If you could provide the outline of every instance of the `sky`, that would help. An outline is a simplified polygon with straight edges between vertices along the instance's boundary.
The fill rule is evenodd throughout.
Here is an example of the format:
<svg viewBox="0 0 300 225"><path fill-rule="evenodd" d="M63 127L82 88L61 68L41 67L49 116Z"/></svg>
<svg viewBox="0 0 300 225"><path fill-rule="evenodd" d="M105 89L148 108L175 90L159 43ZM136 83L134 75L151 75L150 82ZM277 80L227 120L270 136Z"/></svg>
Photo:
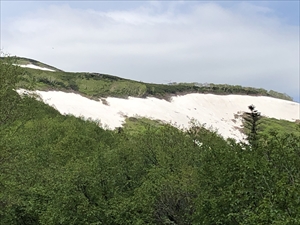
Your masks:
<svg viewBox="0 0 300 225"><path fill-rule="evenodd" d="M139 81L155 83L188 82L227 84L248 86L278 91L290 95L294 100L299 102L299 51L299 1L138 1L10 1L0 0L1 19L0 36L0 48L3 53L34 59L66 71L79 72L95 72L109 74Z"/></svg>

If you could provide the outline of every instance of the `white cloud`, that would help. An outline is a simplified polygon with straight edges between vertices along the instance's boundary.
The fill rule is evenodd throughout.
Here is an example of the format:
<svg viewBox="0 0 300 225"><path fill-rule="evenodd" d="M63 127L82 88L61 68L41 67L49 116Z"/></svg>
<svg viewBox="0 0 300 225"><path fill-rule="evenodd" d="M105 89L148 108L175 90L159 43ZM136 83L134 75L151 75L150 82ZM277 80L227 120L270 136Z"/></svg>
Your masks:
<svg viewBox="0 0 300 225"><path fill-rule="evenodd" d="M67 5L59 6L53 5L22 17L16 18L13 22L2 25L1 46L8 53L36 59L52 65L67 71L90 71L106 73L137 80L160 83L169 81L184 82L207 82L237 84L260 87L281 91L295 96L299 91L299 27L290 26L281 22L269 8L254 5L250 3L235 4L234 7L223 7L215 3L199 3L191 5L185 2L157 3L144 3L141 7L129 10L108 11L82 10L72 8Z"/></svg>

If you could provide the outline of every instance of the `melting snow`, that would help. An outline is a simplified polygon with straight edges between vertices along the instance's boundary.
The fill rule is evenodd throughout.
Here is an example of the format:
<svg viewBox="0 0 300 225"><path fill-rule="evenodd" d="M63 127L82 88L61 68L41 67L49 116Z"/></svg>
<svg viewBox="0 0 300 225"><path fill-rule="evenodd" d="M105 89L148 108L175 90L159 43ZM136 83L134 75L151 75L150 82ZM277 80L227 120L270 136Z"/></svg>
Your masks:
<svg viewBox="0 0 300 225"><path fill-rule="evenodd" d="M151 97L145 98L140 98L130 97L127 99L108 97L105 102L91 100L74 93L68 93L57 91L36 91L44 101L46 103L56 108L62 114L71 114L79 117L90 118L94 120L100 120L103 125L110 129L113 129L122 125L125 121L125 116L131 117L138 116L150 118L172 123L181 128L188 128L191 119L195 119L200 123L210 127L226 138L230 137L240 141L244 140L245 136L237 129L242 127L242 123L241 118L236 118L237 114L241 115L243 111L249 111L248 106L252 104L256 106L257 110L261 112L263 116L272 117L278 119L283 119L291 121L299 120L300 117L299 112L300 105L299 103L261 96L222 95L204 94L189 94L182 96L177 96L172 98L171 102ZM25 90L18 90L19 94Z"/></svg>
<svg viewBox="0 0 300 225"><path fill-rule="evenodd" d="M17 66L24 67L35 69L43 70L55 72L55 70L49 69L44 67L40 67L32 64L22 65L17 64L19 65Z"/></svg>

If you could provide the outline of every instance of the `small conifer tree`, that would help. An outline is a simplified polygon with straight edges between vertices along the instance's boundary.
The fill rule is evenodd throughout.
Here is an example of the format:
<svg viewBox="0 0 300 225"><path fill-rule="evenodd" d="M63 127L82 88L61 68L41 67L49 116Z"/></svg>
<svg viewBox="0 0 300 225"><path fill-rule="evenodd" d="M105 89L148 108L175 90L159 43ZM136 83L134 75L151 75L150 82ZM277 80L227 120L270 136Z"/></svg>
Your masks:
<svg viewBox="0 0 300 225"><path fill-rule="evenodd" d="M254 105L253 104L249 106L248 107L250 111L251 112L246 112L244 118L245 122L246 120L246 124L245 126L248 132L247 131L248 138L247 138L249 142L252 146L255 146L258 139L258 125L259 125L258 121L259 121L261 117L261 113L256 110Z"/></svg>

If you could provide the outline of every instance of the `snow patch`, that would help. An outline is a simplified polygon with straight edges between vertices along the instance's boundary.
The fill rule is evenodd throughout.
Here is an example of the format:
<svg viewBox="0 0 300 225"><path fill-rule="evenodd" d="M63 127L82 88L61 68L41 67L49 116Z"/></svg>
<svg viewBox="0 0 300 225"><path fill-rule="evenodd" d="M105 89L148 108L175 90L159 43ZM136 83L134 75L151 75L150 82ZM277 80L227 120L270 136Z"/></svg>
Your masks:
<svg viewBox="0 0 300 225"><path fill-rule="evenodd" d="M23 65L15 64L21 67L24 67L29 68L42 70L55 72L55 70L49 69L44 67L40 67L32 64Z"/></svg>
<svg viewBox="0 0 300 225"><path fill-rule="evenodd" d="M110 129L122 126L125 121L125 116L132 117L139 116L171 123L181 128L189 128L191 119L195 119L200 123L209 126L225 138L233 138L239 141L245 140L245 137L240 131L242 124L241 118L237 116L248 110L248 106L252 104L265 116L292 121L300 120L300 116L299 112L300 104L295 102L288 101L262 96L221 95L205 94L200 94L196 93L173 97L170 102L152 97L144 98L140 98L130 97L127 99L109 97L105 99L106 105L101 101L97 101L86 98L78 94L58 91L36 91L43 101L51 106L53 106L62 114L71 114L79 117L90 118L94 120L100 120L103 125Z"/></svg>

